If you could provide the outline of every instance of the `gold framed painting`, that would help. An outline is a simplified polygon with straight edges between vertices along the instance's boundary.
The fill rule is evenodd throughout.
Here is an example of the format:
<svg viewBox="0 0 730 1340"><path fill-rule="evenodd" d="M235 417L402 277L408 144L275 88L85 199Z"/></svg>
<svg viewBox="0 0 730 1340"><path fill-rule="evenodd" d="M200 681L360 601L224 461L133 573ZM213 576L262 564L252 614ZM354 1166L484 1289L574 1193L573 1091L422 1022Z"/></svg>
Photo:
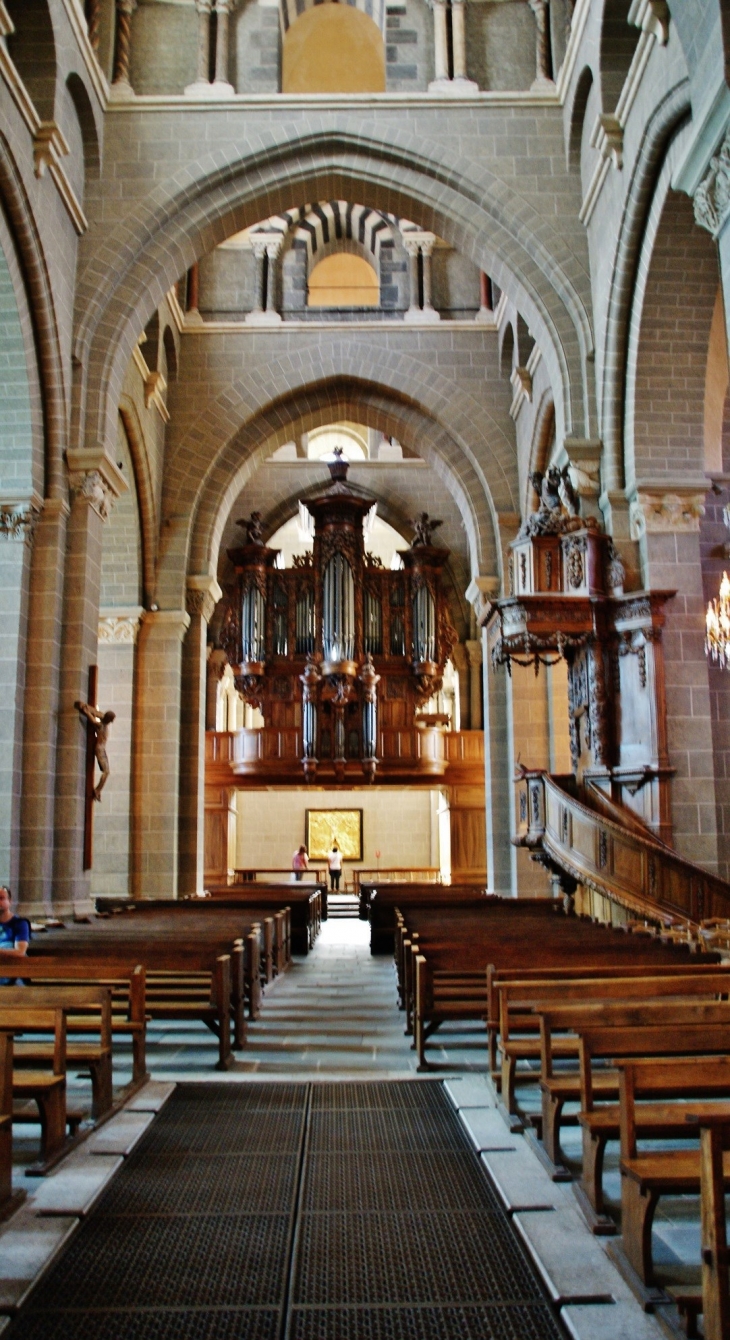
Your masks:
<svg viewBox="0 0 730 1340"><path fill-rule="evenodd" d="M345 861L363 861L363 809L306 809L305 814L305 843L310 861L325 859L336 840Z"/></svg>

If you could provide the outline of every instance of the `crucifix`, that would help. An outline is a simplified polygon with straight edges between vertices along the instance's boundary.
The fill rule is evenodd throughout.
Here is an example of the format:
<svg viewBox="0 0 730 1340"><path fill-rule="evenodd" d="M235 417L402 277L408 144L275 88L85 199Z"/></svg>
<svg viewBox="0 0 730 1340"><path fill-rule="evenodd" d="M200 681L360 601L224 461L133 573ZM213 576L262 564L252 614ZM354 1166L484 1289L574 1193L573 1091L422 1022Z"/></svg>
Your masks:
<svg viewBox="0 0 730 1340"><path fill-rule="evenodd" d="M89 666L88 702L75 701L74 707L86 719L87 729L84 844L83 859L83 871L90 870L93 858L93 802L101 800L101 793L110 773L106 747L110 725L115 719L115 713L111 711L101 713L96 704L98 681L98 666ZM95 785L95 766L97 762L100 769L99 781Z"/></svg>

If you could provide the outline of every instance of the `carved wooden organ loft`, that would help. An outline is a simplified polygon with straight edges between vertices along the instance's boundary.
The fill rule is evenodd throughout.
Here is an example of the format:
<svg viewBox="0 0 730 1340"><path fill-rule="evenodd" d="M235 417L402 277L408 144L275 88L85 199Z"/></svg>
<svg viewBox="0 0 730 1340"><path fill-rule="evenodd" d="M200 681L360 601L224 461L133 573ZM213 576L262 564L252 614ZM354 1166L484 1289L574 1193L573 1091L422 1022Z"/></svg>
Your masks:
<svg viewBox="0 0 730 1340"><path fill-rule="evenodd" d="M256 512L246 523L247 543L229 552L236 579L229 590L219 639L234 673L236 688L246 702L263 713L264 727L241 731L234 771L240 776L285 777L295 762L308 781L373 781L379 768L393 778L410 770L437 776L445 772L443 737L445 718L419 711L441 688L445 665L457 640L444 590L443 570L450 552L430 543L437 524L422 514L410 549L402 553L403 570L389 571L365 547L363 523L373 501L347 485L348 463L337 448L328 486L305 502L314 524L313 551L296 557L292 568L277 567L277 551L264 544L261 520ZM408 748L403 745L416 739L415 758Z"/></svg>
<svg viewBox="0 0 730 1340"><path fill-rule="evenodd" d="M568 670L568 711L574 786L584 798L599 789L606 798L630 810L629 821L638 818L654 837L671 844L670 767L668 759L662 635L665 604L674 591L624 591L624 568L609 536L600 532L595 518L581 519L568 474L551 467L546 476L535 474L531 480L540 500L538 509L529 516L511 547L508 578L509 593L484 611L493 665L541 665L565 658ZM528 826L528 788L522 787L520 798L520 828Z"/></svg>

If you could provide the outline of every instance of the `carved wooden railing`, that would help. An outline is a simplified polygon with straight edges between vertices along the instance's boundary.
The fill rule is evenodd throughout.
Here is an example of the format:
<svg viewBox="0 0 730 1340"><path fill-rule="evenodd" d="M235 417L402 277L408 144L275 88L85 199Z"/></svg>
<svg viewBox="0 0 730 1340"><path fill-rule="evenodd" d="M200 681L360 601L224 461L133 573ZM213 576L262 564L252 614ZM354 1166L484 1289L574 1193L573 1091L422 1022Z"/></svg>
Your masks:
<svg viewBox="0 0 730 1340"><path fill-rule="evenodd" d="M642 918L668 925L681 920L695 929L708 918L730 918L730 884L686 860L604 796L597 800L594 787L586 788L579 800L573 779L552 777L541 771L525 772L518 782L518 831L513 841L528 848L549 868L563 876L563 887L569 890L571 880L611 899Z"/></svg>
<svg viewBox="0 0 730 1340"><path fill-rule="evenodd" d="M354 892L359 896L360 882L371 882L376 879L384 883L394 882L407 883L415 882L424 883L436 883L440 881L441 872L439 867L399 868L387 867L389 868L363 868L352 871Z"/></svg>

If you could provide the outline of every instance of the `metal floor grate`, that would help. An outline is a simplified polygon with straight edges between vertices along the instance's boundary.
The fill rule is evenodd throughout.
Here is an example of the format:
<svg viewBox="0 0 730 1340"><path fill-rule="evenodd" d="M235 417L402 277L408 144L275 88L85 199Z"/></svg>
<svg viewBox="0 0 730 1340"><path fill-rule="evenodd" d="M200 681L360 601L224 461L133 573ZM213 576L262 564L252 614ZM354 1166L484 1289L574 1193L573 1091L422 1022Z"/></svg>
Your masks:
<svg viewBox="0 0 730 1340"><path fill-rule="evenodd" d="M160 1340L561 1340L562 1330L520 1243L438 1082L365 1083L180 1085L54 1267L45 1276L2 1340Z"/></svg>

